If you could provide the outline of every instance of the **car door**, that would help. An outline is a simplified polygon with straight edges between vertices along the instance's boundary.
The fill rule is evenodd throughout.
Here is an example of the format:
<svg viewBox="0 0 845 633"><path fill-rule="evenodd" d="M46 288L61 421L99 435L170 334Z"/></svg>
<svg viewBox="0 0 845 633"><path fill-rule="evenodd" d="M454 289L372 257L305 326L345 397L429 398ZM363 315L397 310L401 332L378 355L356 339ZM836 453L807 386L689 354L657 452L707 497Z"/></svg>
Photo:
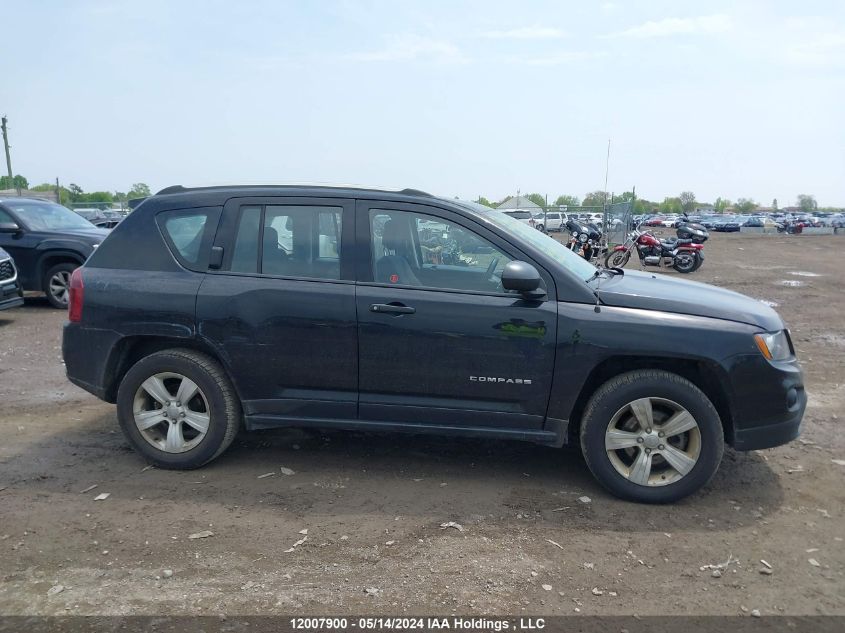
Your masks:
<svg viewBox="0 0 845 633"><path fill-rule="evenodd" d="M357 302L359 342L359 418L363 421L517 429L540 429L544 424L554 363L557 307L553 299L529 301L503 290L497 278L508 261L528 258L481 225L448 210L412 204L363 200L357 202L356 239ZM542 271L549 298L555 295L552 278Z"/></svg>
<svg viewBox="0 0 845 633"><path fill-rule="evenodd" d="M355 419L357 415L357 335L354 276L348 254L354 237L353 201L335 199L270 197L266 198L233 198L225 204L222 222L214 243L212 267L202 285L197 299L197 318L201 336L215 346L225 358L241 398L249 427L271 426L314 419Z"/></svg>

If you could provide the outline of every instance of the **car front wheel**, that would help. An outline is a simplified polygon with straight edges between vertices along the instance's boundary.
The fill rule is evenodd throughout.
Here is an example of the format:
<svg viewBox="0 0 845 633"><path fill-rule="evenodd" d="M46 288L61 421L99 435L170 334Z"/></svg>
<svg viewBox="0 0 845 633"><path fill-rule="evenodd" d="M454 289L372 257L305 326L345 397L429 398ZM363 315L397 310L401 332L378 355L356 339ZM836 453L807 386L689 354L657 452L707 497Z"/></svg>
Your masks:
<svg viewBox="0 0 845 633"><path fill-rule="evenodd" d="M232 385L219 363L205 354L187 349L174 349L154 353L140 360L131 367L121 382L117 396L118 419L125 435L136 451L157 467L172 469L187 469L198 468L219 456L233 441L240 427L242 416L240 404Z"/></svg>
<svg viewBox="0 0 845 633"><path fill-rule="evenodd" d="M710 480L718 468L724 449L723 431L719 415L706 395L691 382L675 374L660 370L637 370L620 375L608 381L595 392L588 403L582 419L580 431L581 448L588 467L599 482L612 493L624 499L650 503L667 503L676 501L697 491Z"/></svg>

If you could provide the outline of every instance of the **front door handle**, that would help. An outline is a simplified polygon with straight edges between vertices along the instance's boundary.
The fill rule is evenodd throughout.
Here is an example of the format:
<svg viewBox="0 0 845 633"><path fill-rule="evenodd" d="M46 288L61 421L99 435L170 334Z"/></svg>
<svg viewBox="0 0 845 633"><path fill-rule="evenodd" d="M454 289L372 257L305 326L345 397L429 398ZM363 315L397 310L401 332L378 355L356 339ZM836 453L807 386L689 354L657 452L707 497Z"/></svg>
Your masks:
<svg viewBox="0 0 845 633"><path fill-rule="evenodd" d="M386 313L399 315L404 314L413 314L416 312L415 308L406 306L399 303L391 303L389 304L373 304L369 307L371 312L380 313Z"/></svg>

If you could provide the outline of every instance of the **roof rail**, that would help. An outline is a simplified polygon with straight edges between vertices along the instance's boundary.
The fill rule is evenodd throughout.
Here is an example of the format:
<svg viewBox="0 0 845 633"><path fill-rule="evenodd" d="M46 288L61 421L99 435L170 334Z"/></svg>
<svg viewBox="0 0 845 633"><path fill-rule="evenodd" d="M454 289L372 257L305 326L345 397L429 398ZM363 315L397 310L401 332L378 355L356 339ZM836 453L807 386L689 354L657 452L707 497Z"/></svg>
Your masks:
<svg viewBox="0 0 845 633"><path fill-rule="evenodd" d="M172 185L174 186L169 186L157 192L155 195L164 195L168 194L179 193L187 191L187 189L181 185Z"/></svg>
<svg viewBox="0 0 845 633"><path fill-rule="evenodd" d="M434 197L432 194L419 190L411 188L406 188L399 191L399 193L407 195L421 196L426 197Z"/></svg>
<svg viewBox="0 0 845 633"><path fill-rule="evenodd" d="M164 195L182 193L193 191L198 191L231 188L252 188L297 187L308 187L328 189L358 189L366 191L379 191L387 193L397 193L410 196L435 197L431 194L423 191L411 188L405 188L400 190L375 187L370 187L359 185L334 185L305 183L301 184L291 183L278 185L225 185L192 187L188 188L181 185L175 185L169 186L157 192L155 195Z"/></svg>

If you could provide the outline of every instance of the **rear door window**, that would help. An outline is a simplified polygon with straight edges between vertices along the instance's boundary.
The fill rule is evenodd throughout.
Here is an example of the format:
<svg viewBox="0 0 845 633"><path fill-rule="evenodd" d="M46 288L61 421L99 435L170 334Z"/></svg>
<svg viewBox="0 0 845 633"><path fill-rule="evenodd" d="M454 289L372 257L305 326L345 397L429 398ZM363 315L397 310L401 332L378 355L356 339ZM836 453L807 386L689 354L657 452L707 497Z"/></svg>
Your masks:
<svg viewBox="0 0 845 633"><path fill-rule="evenodd" d="M343 207L337 206L277 205L245 206L241 208L236 228L234 249L229 269L233 272L256 273L265 275L335 280L341 279L340 268Z"/></svg>

